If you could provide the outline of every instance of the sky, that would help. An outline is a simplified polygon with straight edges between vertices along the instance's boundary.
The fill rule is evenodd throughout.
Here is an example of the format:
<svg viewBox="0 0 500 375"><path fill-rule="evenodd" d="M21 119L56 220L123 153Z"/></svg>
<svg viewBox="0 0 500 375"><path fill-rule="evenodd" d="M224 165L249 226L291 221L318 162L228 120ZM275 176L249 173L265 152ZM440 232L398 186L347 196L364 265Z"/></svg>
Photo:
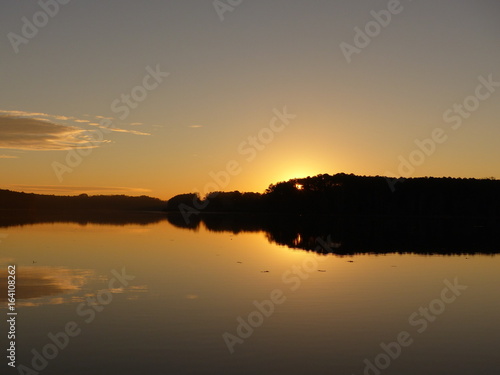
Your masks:
<svg viewBox="0 0 500 375"><path fill-rule="evenodd" d="M83 193L145 195L167 199L179 193L240 190L263 192L270 183L325 173L348 173L397 177L443 176L484 178L500 176L500 105L500 3L496 0L383 1L317 0L186 0L141 2L128 0L49 0L31 1L5 0L0 5L0 188L29 192L70 195Z"/></svg>

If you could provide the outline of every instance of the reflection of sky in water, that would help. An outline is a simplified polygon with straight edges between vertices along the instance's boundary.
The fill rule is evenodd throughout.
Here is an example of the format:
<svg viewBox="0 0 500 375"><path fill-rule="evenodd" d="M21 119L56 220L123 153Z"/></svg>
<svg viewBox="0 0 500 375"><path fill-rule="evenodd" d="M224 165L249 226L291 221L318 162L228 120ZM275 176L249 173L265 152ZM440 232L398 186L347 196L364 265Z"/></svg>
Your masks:
<svg viewBox="0 0 500 375"><path fill-rule="evenodd" d="M40 350L49 342L48 333L60 332L68 321L76 322L82 331L57 358L50 362L46 374L112 374L157 373L179 374L228 373L242 375L259 373L288 374L318 373L347 374L363 374L365 358L373 359L381 350L380 343L392 341L404 329L416 340L384 374L420 375L490 373L497 362L500 302L498 295L500 256L469 255L435 256L408 254L356 254L347 258L331 254L321 255L287 247L267 240L264 233L210 232L202 224L197 232L174 227L167 222L157 224L128 226L61 224L47 224L7 228L9 235L2 244L0 274L4 283L7 264L17 264L18 285L26 288L24 299L18 300L19 306L38 306L19 308L19 363L32 363L32 348ZM287 299L231 355L222 337L223 332L237 333L238 316L245 320L256 308L255 302L267 300L274 289L282 290ZM409 315L439 297L445 281L456 278L469 288L420 335L408 321ZM135 277L126 285L114 284L112 303L105 306L90 323L85 322L94 306L88 300L95 299L100 290L108 288L114 269ZM317 267L306 273L297 290L292 290L289 273L312 259L317 261ZM333 248L344 246L332 235L329 241L327 235L324 240ZM309 236L290 232L301 244L309 243Z"/></svg>
<svg viewBox="0 0 500 375"><path fill-rule="evenodd" d="M59 267L47 267L25 266L27 267L16 267L16 307L31 307L45 305L55 305L67 303L83 302L88 297L94 297L98 290L106 289L110 292L115 294L120 293L128 293L130 299L138 299L138 293L147 291L147 286L130 286L110 289L106 288L108 277L104 275L100 276L95 274L94 270L84 269L74 269ZM0 275L0 285L6 285L7 281L7 276L6 267L2 267ZM4 303L7 299L7 295L0 295L0 302L4 308Z"/></svg>

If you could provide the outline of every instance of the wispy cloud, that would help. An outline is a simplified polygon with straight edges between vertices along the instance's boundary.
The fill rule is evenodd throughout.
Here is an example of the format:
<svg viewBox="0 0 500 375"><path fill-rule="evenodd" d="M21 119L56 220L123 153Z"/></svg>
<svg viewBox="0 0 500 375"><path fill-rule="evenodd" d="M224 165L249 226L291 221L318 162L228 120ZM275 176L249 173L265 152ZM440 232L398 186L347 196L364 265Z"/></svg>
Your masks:
<svg viewBox="0 0 500 375"><path fill-rule="evenodd" d="M4 155L0 155L0 159L15 159L20 157L18 156L8 155L2 154Z"/></svg>
<svg viewBox="0 0 500 375"><path fill-rule="evenodd" d="M128 134L141 135L150 135L152 134L133 130L129 130L117 128L110 128L108 129L115 132L130 133Z"/></svg>
<svg viewBox="0 0 500 375"><path fill-rule="evenodd" d="M0 110L0 116L14 117L21 118L36 118L41 120L56 121L74 121L78 120L76 117L60 115L53 115L45 113L37 112L30 112L15 110Z"/></svg>
<svg viewBox="0 0 500 375"><path fill-rule="evenodd" d="M142 132L134 130L129 130L115 127L105 126L99 123L94 122L90 122L86 125L88 125L102 129L106 129L104 130L109 131L124 133L127 133L137 135L142 135L146 136L151 135L150 133Z"/></svg>
<svg viewBox="0 0 500 375"><path fill-rule="evenodd" d="M116 127L114 124L108 125L112 118L103 116L93 116L93 120L82 119L71 116L55 115L38 112L29 112L14 110L0 110L0 147L5 149L49 151L58 150L66 150L74 148L95 148L110 140L95 141L92 132L98 131L94 128L106 129L107 131L125 133L144 136L152 134L133 130L129 130ZM104 125L102 120L106 120L108 124Z"/></svg>
<svg viewBox="0 0 500 375"><path fill-rule="evenodd" d="M0 115L2 116L23 117L41 117L52 118L56 119L63 120L71 119L71 117L61 116L50 115L45 113L37 112L29 112L14 110L0 110Z"/></svg>
<svg viewBox="0 0 500 375"><path fill-rule="evenodd" d="M0 115L0 148L23 150L66 150L77 147L82 148L95 148L100 142L90 142L88 131L77 127L59 124L41 119L5 116Z"/></svg>
<svg viewBox="0 0 500 375"><path fill-rule="evenodd" d="M202 125L191 125L187 127L191 128L201 128L204 126Z"/></svg>
<svg viewBox="0 0 500 375"><path fill-rule="evenodd" d="M80 194L84 193L93 194L144 194L150 192L149 189L130 187L93 186L79 186L57 185L34 185L12 184L6 187L11 190L36 193L59 194Z"/></svg>

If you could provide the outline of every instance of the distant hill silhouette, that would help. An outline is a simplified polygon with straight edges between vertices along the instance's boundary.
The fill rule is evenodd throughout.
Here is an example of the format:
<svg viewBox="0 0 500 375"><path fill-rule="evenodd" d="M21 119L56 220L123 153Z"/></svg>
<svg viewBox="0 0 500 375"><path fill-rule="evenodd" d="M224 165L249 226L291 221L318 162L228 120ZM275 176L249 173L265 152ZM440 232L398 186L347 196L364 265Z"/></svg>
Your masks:
<svg viewBox="0 0 500 375"><path fill-rule="evenodd" d="M0 227L40 223L67 222L75 222L83 225L89 223L124 225L129 224L147 224L164 220L161 211L167 203L159 199L145 196L135 197L121 195L99 196L90 196L83 194L76 196L58 196L16 192L8 190L0 190ZM147 215L142 212L156 211L158 215Z"/></svg>
<svg viewBox="0 0 500 375"><path fill-rule="evenodd" d="M183 194L175 196L168 201L166 210L170 212L180 212L186 221L191 220L195 214L202 212L230 212L308 214L363 215L445 217L500 217L500 180L489 179L435 178L430 177L401 180L396 183L385 177L367 177L341 173L333 175L324 174L305 178L295 179L270 185L264 193L214 192L201 199L197 194Z"/></svg>
<svg viewBox="0 0 500 375"><path fill-rule="evenodd" d="M45 195L30 193L16 192L8 190L0 190L0 209L12 209L39 210L43 211L48 210L63 210L67 211L78 210L128 210L157 211L163 209L166 203L160 199L143 196L138 197L121 195L104 195L90 196L86 194L82 194L77 196L67 196Z"/></svg>

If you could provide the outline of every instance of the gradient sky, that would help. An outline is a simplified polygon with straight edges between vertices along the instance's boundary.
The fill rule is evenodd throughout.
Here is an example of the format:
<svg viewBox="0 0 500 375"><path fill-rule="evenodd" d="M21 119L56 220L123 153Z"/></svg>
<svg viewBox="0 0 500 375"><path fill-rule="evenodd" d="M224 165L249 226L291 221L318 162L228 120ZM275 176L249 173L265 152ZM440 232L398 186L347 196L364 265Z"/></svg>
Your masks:
<svg viewBox="0 0 500 375"><path fill-rule="evenodd" d="M355 27L362 29L374 18L371 12L387 9L391 1L313 0L245 0L219 17L212 0L140 1L122 0L73 0L59 7L58 12L14 51L11 32L23 37L23 18L45 22L38 1L5 0L1 3L0 136L1 188L56 194L146 194L166 199L178 193L212 190L210 172L222 171L232 159L239 166L227 185L217 190L263 191L271 183L295 177L340 172L368 175L402 175L397 168L412 155L418 161L405 176L499 177L500 87L480 88L481 99L475 99L481 76L500 83L500 3L496 0L401 1L390 22L348 61L340 47L343 42L355 46ZM126 117L124 111L112 110L112 103L134 90L148 94ZM442 128L446 141L434 144L436 150L418 160L416 141L430 138L436 128ZM140 91L148 68L170 73L154 89ZM273 134L267 129L276 112L284 109L295 117ZM242 143L259 134L274 137L261 149ZM446 122L443 115L468 98L469 110L461 117L449 112ZM66 160L78 148L87 155L69 166ZM72 167L58 178L53 163ZM103 128L105 119L110 119L112 131Z"/></svg>

